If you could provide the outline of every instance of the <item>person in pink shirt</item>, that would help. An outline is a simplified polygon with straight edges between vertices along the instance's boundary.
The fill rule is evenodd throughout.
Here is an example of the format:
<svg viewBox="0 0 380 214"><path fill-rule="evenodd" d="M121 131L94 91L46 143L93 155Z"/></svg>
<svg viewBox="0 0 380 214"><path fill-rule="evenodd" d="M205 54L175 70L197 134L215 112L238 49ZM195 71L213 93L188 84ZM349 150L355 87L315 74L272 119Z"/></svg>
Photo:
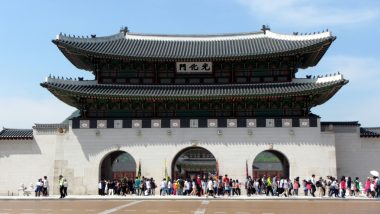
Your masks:
<svg viewBox="0 0 380 214"><path fill-rule="evenodd" d="M370 192L371 190L370 189L371 181L369 177L368 177L366 182L365 185L365 191L368 198L370 196Z"/></svg>
<svg viewBox="0 0 380 214"><path fill-rule="evenodd" d="M342 198L345 198L346 189L346 185L345 176L342 176L340 183L341 195Z"/></svg>

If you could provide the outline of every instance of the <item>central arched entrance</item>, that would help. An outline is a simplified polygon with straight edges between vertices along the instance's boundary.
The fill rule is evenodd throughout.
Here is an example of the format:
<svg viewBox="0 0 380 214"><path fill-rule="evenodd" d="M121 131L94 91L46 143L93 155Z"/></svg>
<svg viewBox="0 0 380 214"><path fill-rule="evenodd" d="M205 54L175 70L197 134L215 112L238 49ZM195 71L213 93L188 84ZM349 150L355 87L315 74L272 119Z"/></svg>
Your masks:
<svg viewBox="0 0 380 214"><path fill-rule="evenodd" d="M184 149L177 154L173 160L171 168L172 170L172 178L176 179L180 178L192 178L198 175L202 177L204 176L208 177L212 175L216 175L217 171L217 165L216 160L214 156L211 152L206 149L199 147L190 147L185 149Z"/></svg>
<svg viewBox="0 0 380 214"><path fill-rule="evenodd" d="M118 179L126 177L130 178L134 178L136 174L136 163L134 159L129 153L122 151L116 151L107 155L103 160L101 164L99 176L100 176L99 179L104 179L109 180L114 179Z"/></svg>
<svg viewBox="0 0 380 214"><path fill-rule="evenodd" d="M289 178L289 164L288 160L285 155L284 155L280 152L273 150L267 150L258 154L255 158L252 167L252 174L253 178L257 178L262 177L265 175L266 177L270 176L271 177L275 176Z"/></svg>

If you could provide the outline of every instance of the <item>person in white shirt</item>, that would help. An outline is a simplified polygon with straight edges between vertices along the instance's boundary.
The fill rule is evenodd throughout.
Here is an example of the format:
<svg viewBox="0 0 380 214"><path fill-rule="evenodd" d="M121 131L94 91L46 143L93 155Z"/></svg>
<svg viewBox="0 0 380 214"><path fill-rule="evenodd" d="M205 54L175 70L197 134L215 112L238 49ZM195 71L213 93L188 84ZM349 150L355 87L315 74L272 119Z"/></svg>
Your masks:
<svg viewBox="0 0 380 214"><path fill-rule="evenodd" d="M151 191L151 183L150 179L146 179L145 183L146 181L145 185L146 183L146 187L145 194L146 196L149 195L150 195Z"/></svg>
<svg viewBox="0 0 380 214"><path fill-rule="evenodd" d="M42 188L43 196L48 196L49 194L48 187L49 189L49 184L47 178L47 176L44 176L44 179L42 180L43 186Z"/></svg>
<svg viewBox="0 0 380 214"><path fill-rule="evenodd" d="M208 197L210 195L214 197L215 199L214 190L213 180L211 176L207 183L207 192L206 196Z"/></svg>
<svg viewBox="0 0 380 214"><path fill-rule="evenodd" d="M163 179L162 179L160 187L160 195L167 195L167 191L166 190L168 186L167 187L168 183L167 185L166 180L165 178Z"/></svg>

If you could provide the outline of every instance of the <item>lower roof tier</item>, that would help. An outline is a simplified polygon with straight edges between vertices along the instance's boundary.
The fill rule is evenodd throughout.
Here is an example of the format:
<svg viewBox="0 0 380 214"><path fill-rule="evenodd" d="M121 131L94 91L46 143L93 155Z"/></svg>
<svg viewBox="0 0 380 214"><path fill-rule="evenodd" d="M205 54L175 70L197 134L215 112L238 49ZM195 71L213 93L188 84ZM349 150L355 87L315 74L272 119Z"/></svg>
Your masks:
<svg viewBox="0 0 380 214"><path fill-rule="evenodd" d="M83 103L82 99L109 100L119 100L123 102L141 101L156 102L196 100L204 101L211 100L252 100L269 99L278 100L296 97L308 97L309 103L309 108L323 103L333 96L340 88L348 82L340 74L336 76L313 79L295 79L291 82L281 83L251 84L236 84L214 85L127 85L105 84L99 84L95 81L78 81L49 78L40 85L46 88L58 98L69 105L79 108Z"/></svg>

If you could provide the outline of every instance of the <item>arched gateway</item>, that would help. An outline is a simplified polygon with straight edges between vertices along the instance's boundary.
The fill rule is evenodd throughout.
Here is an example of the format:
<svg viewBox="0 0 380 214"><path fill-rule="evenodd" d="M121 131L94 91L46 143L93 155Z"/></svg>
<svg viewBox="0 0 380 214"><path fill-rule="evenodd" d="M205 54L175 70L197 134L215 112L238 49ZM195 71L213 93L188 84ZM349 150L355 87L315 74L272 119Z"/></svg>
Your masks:
<svg viewBox="0 0 380 214"><path fill-rule="evenodd" d="M124 151L117 151L110 153L106 156L104 158L101 163L100 172L99 174L100 178L98 179L116 179L124 177L133 178L135 177L136 173L136 163L133 157L128 153Z"/></svg>
<svg viewBox="0 0 380 214"><path fill-rule="evenodd" d="M185 178L191 178L195 176L199 175L203 176L216 175L217 171L217 165L216 160L214 156L211 152L206 149L199 147L190 147L184 149L177 154L173 160L171 168L172 170L172 178L176 179L180 177Z"/></svg>
<svg viewBox="0 0 380 214"><path fill-rule="evenodd" d="M272 150L267 150L258 154L255 158L252 167L252 174L253 178L256 178L264 176L262 175L274 177L275 176L288 178L289 176L289 162L285 155L278 151Z"/></svg>

